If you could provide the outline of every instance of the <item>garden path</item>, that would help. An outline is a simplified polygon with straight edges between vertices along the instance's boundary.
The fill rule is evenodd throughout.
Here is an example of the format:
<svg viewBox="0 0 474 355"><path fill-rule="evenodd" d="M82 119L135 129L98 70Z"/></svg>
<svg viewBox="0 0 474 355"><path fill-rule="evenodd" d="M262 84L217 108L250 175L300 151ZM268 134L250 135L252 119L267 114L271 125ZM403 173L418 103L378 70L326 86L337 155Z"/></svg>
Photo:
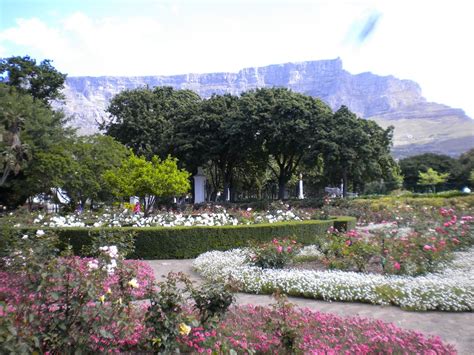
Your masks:
<svg viewBox="0 0 474 355"><path fill-rule="evenodd" d="M377 319L387 322L393 323L402 328L419 331L425 334L438 335L446 342L453 344L461 355L467 355L474 354L474 313L470 312L408 312L392 306L381 306L358 303L330 302L301 298L290 297L290 302L300 307L306 307L316 311L333 313L344 316L358 316ZM192 268L193 258L185 260L155 260L147 261L154 271L156 279L162 281L169 272L182 272L188 274L192 280L199 283L204 281ZM239 293L235 296L238 304L267 305L273 303L272 297L265 295L258 295Z"/></svg>

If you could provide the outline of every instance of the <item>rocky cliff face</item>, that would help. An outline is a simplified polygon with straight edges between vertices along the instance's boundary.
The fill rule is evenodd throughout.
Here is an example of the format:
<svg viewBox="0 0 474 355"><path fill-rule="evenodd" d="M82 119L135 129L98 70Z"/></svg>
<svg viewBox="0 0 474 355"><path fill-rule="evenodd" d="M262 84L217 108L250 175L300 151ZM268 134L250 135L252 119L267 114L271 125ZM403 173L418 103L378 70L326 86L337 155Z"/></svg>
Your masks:
<svg viewBox="0 0 474 355"><path fill-rule="evenodd" d="M119 77L69 77L66 82L64 93L66 97L64 109L67 114L75 116L71 124L78 127L81 133L88 134L97 131L97 122L108 119L105 110L111 98L122 90L146 86L171 86L177 89L191 89L204 98L216 94L230 93L237 94L252 89L263 87L287 87L295 91L320 98L336 110L343 104L362 117L375 120L384 127L391 125L395 126L394 152L399 156L405 156L416 153L429 151L455 155L474 147L474 121L467 117L462 110L435 103L428 102L422 97L419 85L412 81L398 79L392 76L380 76L369 73L353 75L344 70L340 59L273 65L257 68L247 68L235 73L190 74L171 76Z"/></svg>

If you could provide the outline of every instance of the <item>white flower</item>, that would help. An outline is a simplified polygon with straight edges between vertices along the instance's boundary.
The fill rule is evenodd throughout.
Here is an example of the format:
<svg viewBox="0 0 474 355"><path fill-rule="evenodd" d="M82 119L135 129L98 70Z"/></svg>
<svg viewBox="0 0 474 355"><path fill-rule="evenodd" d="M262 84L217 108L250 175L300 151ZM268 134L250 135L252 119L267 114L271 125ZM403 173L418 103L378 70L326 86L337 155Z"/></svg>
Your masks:
<svg viewBox="0 0 474 355"><path fill-rule="evenodd" d="M280 289L289 295L311 297L325 300L366 302L376 304L395 304L403 307L421 310L470 311L474 310L474 248L467 252L455 252L456 258L452 264L446 265L443 272L427 274L423 276L414 277L406 276L389 276L338 271L286 270L264 269L248 265L248 251L239 249L223 252L210 252L200 255L193 264L194 268L205 277L212 281L223 281L231 279L242 285L242 291L254 293L270 292L276 289ZM391 290L388 295L383 291Z"/></svg>
<svg viewBox="0 0 474 355"><path fill-rule="evenodd" d="M99 265L97 260L94 259L94 260L89 261L87 264L88 268L91 270L98 269Z"/></svg>
<svg viewBox="0 0 474 355"><path fill-rule="evenodd" d="M41 236L45 235L45 232L42 230L37 230L36 234L37 236Z"/></svg>
<svg viewBox="0 0 474 355"><path fill-rule="evenodd" d="M28 235L23 235L22 238L24 240L28 239Z"/></svg>
<svg viewBox="0 0 474 355"><path fill-rule="evenodd" d="M131 279L128 283L129 286L133 288L139 288L139 284L136 278L132 278L134 279Z"/></svg>

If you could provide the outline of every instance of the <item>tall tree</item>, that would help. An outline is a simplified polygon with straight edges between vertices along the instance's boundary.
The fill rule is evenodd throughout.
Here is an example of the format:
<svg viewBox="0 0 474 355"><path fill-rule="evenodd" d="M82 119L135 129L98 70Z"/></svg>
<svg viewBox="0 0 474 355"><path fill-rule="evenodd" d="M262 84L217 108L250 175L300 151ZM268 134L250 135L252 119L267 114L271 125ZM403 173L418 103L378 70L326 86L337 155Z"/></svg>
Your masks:
<svg viewBox="0 0 474 355"><path fill-rule="evenodd" d="M449 156L431 153L427 153L418 155L403 159L399 162L402 172L405 178L404 183L406 188L412 190L418 186L419 172L427 172L430 167L440 173L449 173L449 177L446 182L439 188L444 188L461 187L462 183L459 183L460 179L459 178L462 172L462 167L459 161Z"/></svg>
<svg viewBox="0 0 474 355"><path fill-rule="evenodd" d="M449 176L449 173L440 173L430 167L426 172L419 172L419 180L418 184L422 186L430 186L432 187L434 192L435 192L436 185L441 184L446 182Z"/></svg>
<svg viewBox="0 0 474 355"><path fill-rule="evenodd" d="M255 123L242 113L239 97L228 94L223 95L214 95L210 98L202 101L194 115L190 115L186 120L179 120L175 128L176 132L176 155L186 161L188 166L194 170L198 165L204 165L210 161L210 167L216 167L220 176L212 175L213 181L222 180L223 184L224 196L229 197L231 187L234 183L236 169L253 160L257 154L257 150L261 147L255 138Z"/></svg>
<svg viewBox="0 0 474 355"><path fill-rule="evenodd" d="M470 178L472 171L474 171L474 148L466 152L461 155L458 160L460 165L460 169L461 173L459 175L459 187L463 187L469 184Z"/></svg>
<svg viewBox="0 0 474 355"><path fill-rule="evenodd" d="M118 197L138 196L145 207L145 215L147 216L152 211L156 197L170 197L184 194L188 191L190 186L189 181L190 174L186 171L178 168L176 159L168 157L164 160L160 160L157 156L152 157L151 161L147 161L143 156L137 156L131 153L128 158L124 160L120 166L106 171L103 176L111 188L114 194Z"/></svg>
<svg viewBox="0 0 474 355"><path fill-rule="evenodd" d="M41 100L44 104L49 105L50 101L63 98L61 92L66 78L66 74L62 74L53 67L50 60L46 59L37 64L35 59L26 56L22 57L18 56L0 59L0 81L10 86L14 87L19 91L30 95L36 100Z"/></svg>
<svg viewBox="0 0 474 355"><path fill-rule="evenodd" d="M94 201L106 201L111 200L112 196L106 183L103 178L104 171L120 166L122 162L128 154L127 148L123 145L115 140L111 137L97 134L97 135L79 137L70 147L73 157L74 164L77 166L73 176L69 179L65 179L65 183L61 186L67 193L74 204L80 203L83 209L87 200L90 200L92 209Z"/></svg>
<svg viewBox="0 0 474 355"><path fill-rule="evenodd" d="M0 165L1 169L0 174L0 186L4 185L9 176L18 174L30 158L29 149L28 144L22 143L20 135L21 131L24 127L25 121L31 114L33 103L31 97L17 93L14 88L8 88L5 84L0 84Z"/></svg>
<svg viewBox="0 0 474 355"><path fill-rule="evenodd" d="M342 179L343 187L343 195L346 196L348 187L350 182L362 184L366 181L372 181L384 177L390 176L391 169L396 165L390 155L390 149L393 131L393 127L384 130L374 122L365 120L358 117L345 106L341 106L327 122L328 130L324 140L325 166L326 173L332 181L339 183Z"/></svg>
<svg viewBox="0 0 474 355"><path fill-rule="evenodd" d="M242 94L242 98L246 114L252 117L258 129L255 135L260 137L265 153L276 163L268 165L278 182L279 191L278 195L279 199L285 198L286 186L302 161L303 157L310 153L317 155L316 149L322 136L325 118L331 115L331 109L321 101L283 88L276 88L268 89L264 88Z"/></svg>
<svg viewBox="0 0 474 355"><path fill-rule="evenodd" d="M148 88L143 88L123 91L112 99L107 110L111 116L112 120L108 122L102 122L101 127L106 133L133 150L137 154L144 155L150 158L155 155L165 158L169 154L174 153L175 148L174 141L174 126L177 121L184 120L195 112L200 101L200 96L189 90L175 90L170 87L157 87L152 90Z"/></svg>

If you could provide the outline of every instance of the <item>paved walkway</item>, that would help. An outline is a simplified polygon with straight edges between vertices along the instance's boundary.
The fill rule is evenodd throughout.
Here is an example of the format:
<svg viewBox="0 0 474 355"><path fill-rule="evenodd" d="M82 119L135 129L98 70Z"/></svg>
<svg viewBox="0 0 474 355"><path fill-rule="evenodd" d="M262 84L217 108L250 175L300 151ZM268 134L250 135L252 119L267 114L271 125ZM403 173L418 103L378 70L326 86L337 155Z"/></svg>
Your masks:
<svg viewBox="0 0 474 355"><path fill-rule="evenodd" d="M420 331L426 334L438 335L446 342L453 344L461 355L467 355L474 354L474 313L470 312L412 312L404 311L397 307L387 306L380 306L358 303L330 302L309 299L290 297L289 300L296 305L309 308L317 311L333 313L344 316L358 316L377 319L393 323L402 328ZM154 260L148 262L153 269L157 280L163 280L169 272L183 272L189 275L192 280L199 283L204 280L192 268L193 259L185 260ZM262 295L257 295L238 293L236 297L238 304L244 304L267 305L273 302L270 296Z"/></svg>

